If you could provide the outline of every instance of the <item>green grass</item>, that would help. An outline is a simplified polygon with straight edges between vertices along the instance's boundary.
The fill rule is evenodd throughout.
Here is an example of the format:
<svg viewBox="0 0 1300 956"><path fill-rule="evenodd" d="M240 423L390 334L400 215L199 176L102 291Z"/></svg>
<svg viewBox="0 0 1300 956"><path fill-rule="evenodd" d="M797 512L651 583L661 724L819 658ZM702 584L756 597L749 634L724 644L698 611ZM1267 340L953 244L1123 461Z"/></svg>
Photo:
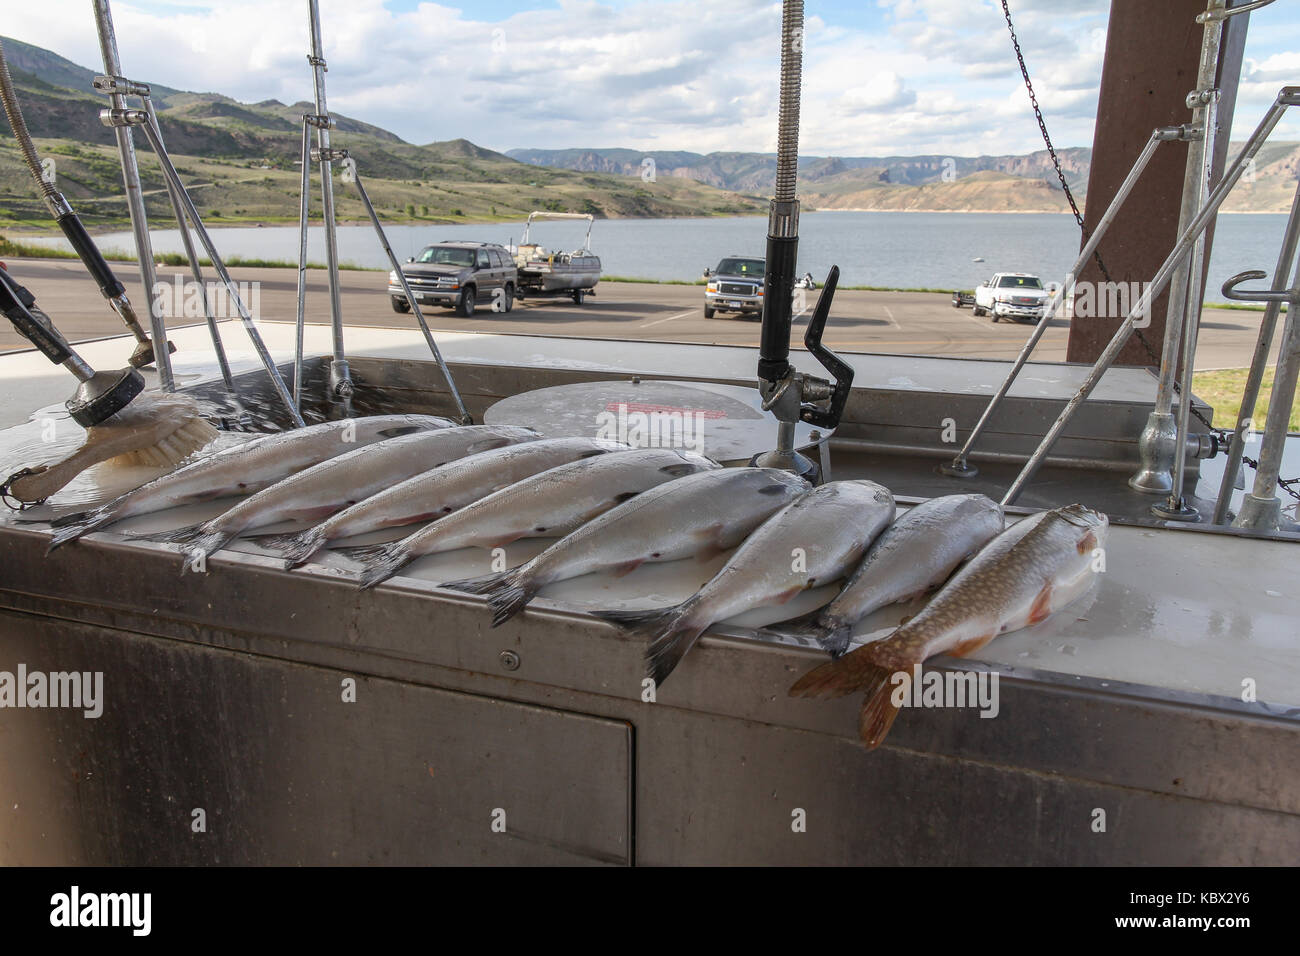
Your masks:
<svg viewBox="0 0 1300 956"><path fill-rule="evenodd" d="M1248 370L1243 368L1195 372L1193 379L1193 393L1214 409L1214 421L1218 427L1230 429L1234 426L1240 407ZM1262 430L1266 421L1275 368L1270 367L1265 372L1258 402L1254 414L1255 430ZM1300 394L1293 403L1288 427L1288 431L1300 431Z"/></svg>
<svg viewBox="0 0 1300 956"><path fill-rule="evenodd" d="M23 258L78 259L77 255L70 251L13 241L0 236L0 256ZM297 269L299 263L290 260L243 257L236 255L223 260L228 267ZM188 266L188 257L179 253L157 253L154 257L156 263L169 266ZM105 259L112 261L135 262L137 257L120 250L102 250ZM340 271L389 271L379 267L368 267L345 261L339 264ZM326 269L323 263L307 262L308 269ZM211 267L212 261L204 257L199 260L200 266Z"/></svg>

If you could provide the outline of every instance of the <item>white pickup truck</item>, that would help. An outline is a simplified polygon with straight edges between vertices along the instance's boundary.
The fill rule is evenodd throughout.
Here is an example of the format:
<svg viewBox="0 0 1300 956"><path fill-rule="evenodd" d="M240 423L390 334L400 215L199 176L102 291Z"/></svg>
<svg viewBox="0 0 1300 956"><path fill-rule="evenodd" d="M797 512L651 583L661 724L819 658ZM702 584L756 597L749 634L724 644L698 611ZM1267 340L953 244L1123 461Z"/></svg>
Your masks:
<svg viewBox="0 0 1300 956"><path fill-rule="evenodd" d="M995 324L1000 318L1037 320L1042 317L1048 298L1048 293L1039 277L1023 273L997 273L989 280L981 284L975 291L973 314L977 316L989 314Z"/></svg>

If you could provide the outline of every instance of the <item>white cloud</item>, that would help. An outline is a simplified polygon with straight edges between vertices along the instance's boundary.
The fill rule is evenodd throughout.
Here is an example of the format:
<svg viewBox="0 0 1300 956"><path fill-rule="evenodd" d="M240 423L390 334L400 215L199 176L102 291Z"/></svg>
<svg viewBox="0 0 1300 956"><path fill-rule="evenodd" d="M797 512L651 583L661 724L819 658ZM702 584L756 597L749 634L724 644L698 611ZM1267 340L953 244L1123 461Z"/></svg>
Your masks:
<svg viewBox="0 0 1300 956"><path fill-rule="evenodd" d="M526 9L499 20L476 19L475 6L424 3L409 13L393 13L379 0L321 0L330 108L387 128L413 143L464 137L489 147L625 146L697 150L773 150L775 143L780 6L772 0L643 0L607 6L595 0L562 0L561 9ZM840 25L811 15L807 24L801 146L807 154L1007 153L1038 149L1041 145L998 0L876 0L885 28ZM133 78L199 91L219 91L248 102L272 98L291 103L312 98L303 0L184 0L153 6L138 0L113 4L125 72ZM1090 143L1110 0L1015 0L1012 7L1021 44L1053 137L1060 146ZM40 5L9 4L1 31L99 68L96 37L85 0L44 0ZM1255 16L1261 42L1241 86L1238 128L1252 126L1284 80L1300 81L1300 55L1277 46L1283 36L1300 48L1294 27L1262 30L1267 10Z"/></svg>

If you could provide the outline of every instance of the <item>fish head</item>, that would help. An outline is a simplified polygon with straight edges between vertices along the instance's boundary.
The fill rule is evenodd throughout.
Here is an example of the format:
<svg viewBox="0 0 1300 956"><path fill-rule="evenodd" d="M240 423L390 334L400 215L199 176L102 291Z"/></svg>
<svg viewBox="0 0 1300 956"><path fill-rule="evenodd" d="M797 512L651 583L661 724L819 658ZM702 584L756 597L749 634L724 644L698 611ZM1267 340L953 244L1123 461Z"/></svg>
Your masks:
<svg viewBox="0 0 1300 956"><path fill-rule="evenodd" d="M1057 512L1062 519L1079 529L1080 535L1079 552L1090 551L1104 542L1109 525L1109 520L1106 514L1078 503L1059 508Z"/></svg>

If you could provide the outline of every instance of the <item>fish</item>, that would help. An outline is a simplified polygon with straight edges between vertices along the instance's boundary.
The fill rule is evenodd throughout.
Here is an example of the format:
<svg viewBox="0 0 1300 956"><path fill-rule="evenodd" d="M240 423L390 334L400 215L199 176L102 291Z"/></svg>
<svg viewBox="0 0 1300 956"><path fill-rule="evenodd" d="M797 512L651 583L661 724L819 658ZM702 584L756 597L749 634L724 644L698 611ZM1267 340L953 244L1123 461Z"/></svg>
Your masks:
<svg viewBox="0 0 1300 956"><path fill-rule="evenodd" d="M355 449L399 436L454 427L455 422L446 418L423 415L386 415L325 422L288 431L264 435L212 453L146 483L105 504L89 510L63 515L50 523L58 530L49 545L49 551L126 518L229 496L254 494L298 471Z"/></svg>
<svg viewBox="0 0 1300 956"><path fill-rule="evenodd" d="M1102 565L1097 561L1097 551L1104 546L1108 528L1107 516L1077 503L1029 516L1007 528L952 577L917 615L896 629L889 637L863 646L804 675L788 691L794 697L832 698L865 689L866 697L861 710L859 732L869 750L882 744L900 709L891 698L894 684L911 682L914 667L935 655L969 656L1002 634L1040 623L1090 590Z"/></svg>
<svg viewBox="0 0 1300 956"><path fill-rule="evenodd" d="M878 537L836 598L830 604L797 621L772 628L778 632L814 639L836 658L848 649L854 624L883 606L916 598L941 585L960 563L971 557L1005 529L1005 519L1000 505L983 494L967 494L936 497L910 508Z"/></svg>
<svg viewBox="0 0 1300 956"><path fill-rule="evenodd" d="M561 538L614 507L654 487L694 473L718 469L722 466L698 454L667 448L646 448L572 462L544 471L496 491L399 541L373 548L346 549L345 553L366 563L362 587L372 587L420 556L472 546L498 547L519 539L548 536Z"/></svg>
<svg viewBox="0 0 1300 956"><path fill-rule="evenodd" d="M647 674L660 686L711 624L758 607L784 604L803 591L839 580L859 563L871 543L890 523L897 512L894 497L886 487L867 480L833 481L813 489L774 514L743 543L721 570L694 595L678 605L660 609L598 611L595 615L620 626L633 635L648 637Z"/></svg>
<svg viewBox="0 0 1300 956"><path fill-rule="evenodd" d="M588 522L521 566L483 577L445 583L444 588L487 595L495 628L515 615L547 584L609 569L621 578L646 562L662 562L694 557L705 560L740 544L761 523L808 489L808 482L794 474L771 468L741 467L707 471L682 477L644 492Z"/></svg>
<svg viewBox="0 0 1300 956"><path fill-rule="evenodd" d="M397 482L449 462L508 445L537 441L540 436L533 429L515 425L471 425L401 436L351 451L308 468L251 496L211 520L172 531L140 536L154 540L182 543L192 559L212 554L234 539L256 529L289 520L317 520L364 499ZM182 564L182 574L191 567L191 560Z"/></svg>
<svg viewBox="0 0 1300 956"><path fill-rule="evenodd" d="M601 439L573 437L536 441L466 458L403 481L336 514L305 531L273 540L263 539L260 543L282 552L291 566L301 564L333 541L373 531L433 520L450 520L443 517L530 477L560 466L604 459L610 452L627 453L633 450L628 444ZM349 557L373 563L390 545L342 549Z"/></svg>

